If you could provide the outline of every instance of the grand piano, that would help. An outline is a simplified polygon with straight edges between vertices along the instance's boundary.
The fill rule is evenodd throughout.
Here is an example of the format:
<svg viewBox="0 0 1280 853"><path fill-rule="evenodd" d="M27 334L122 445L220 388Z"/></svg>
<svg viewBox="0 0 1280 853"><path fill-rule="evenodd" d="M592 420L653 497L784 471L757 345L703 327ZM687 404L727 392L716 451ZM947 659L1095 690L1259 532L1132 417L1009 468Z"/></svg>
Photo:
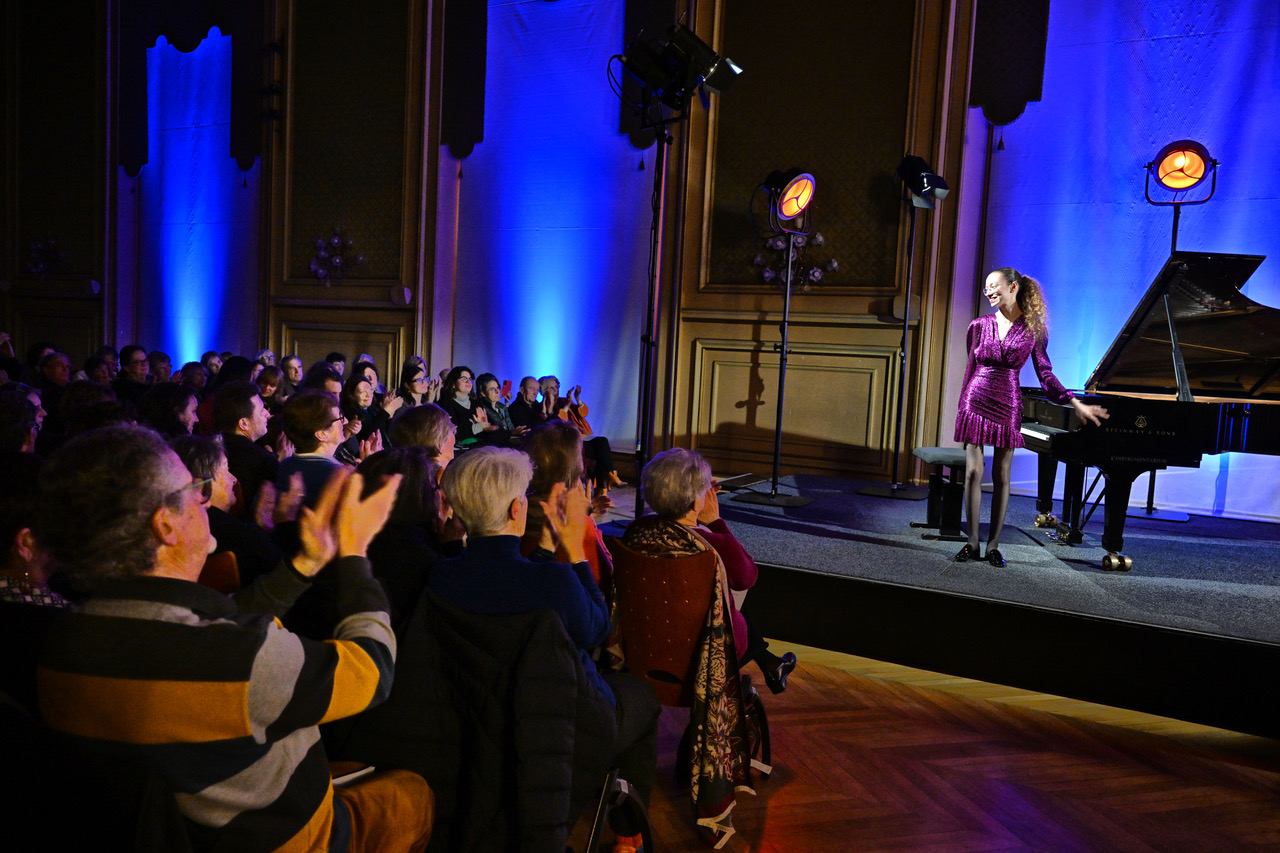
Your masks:
<svg viewBox="0 0 1280 853"><path fill-rule="evenodd" d="M1082 513L1087 497L1084 487L1086 468L1097 468L1104 480L1103 569L1128 571L1134 561L1122 553L1124 525L1133 481L1140 474L1170 467L1199 467L1203 455L1232 452L1280 455L1280 311L1250 300L1239 291L1264 259L1260 256L1174 251L1091 376L1080 400L1105 407L1111 416L1098 427L1080 421L1071 407L1049 402L1040 388L1023 388L1022 432L1027 448L1039 453L1037 525L1056 527L1059 539L1073 545L1082 541ZM1067 463L1061 517L1052 517L1054 483L1058 461Z"/></svg>

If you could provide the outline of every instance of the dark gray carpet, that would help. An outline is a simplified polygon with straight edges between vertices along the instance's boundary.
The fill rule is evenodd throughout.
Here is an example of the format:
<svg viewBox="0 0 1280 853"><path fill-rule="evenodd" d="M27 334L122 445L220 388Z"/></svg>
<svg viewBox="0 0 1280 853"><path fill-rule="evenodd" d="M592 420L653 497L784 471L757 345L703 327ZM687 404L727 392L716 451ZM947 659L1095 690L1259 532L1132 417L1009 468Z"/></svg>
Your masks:
<svg viewBox="0 0 1280 853"><path fill-rule="evenodd" d="M722 495L721 510L732 530L757 561L809 571L883 581L965 595L1273 643L1280 640L1280 525L1194 516L1189 524L1173 524L1130 518L1125 529L1125 551L1136 563L1129 574L1101 570L1101 507L1085 531L1085 542L1076 546L1062 546L1034 526L1034 499L1013 497L1000 547L1009 565L997 570L984 562L957 564L951 559L962 544L921 537L929 531L908 527L911 521L924 521L925 503L859 496L857 489L868 484L826 476L800 475L782 479L780 491L814 498L807 507L785 509L735 502ZM768 482L752 488L768 493ZM988 512L989 495L984 497L984 518ZM986 525L981 536L985 553Z"/></svg>

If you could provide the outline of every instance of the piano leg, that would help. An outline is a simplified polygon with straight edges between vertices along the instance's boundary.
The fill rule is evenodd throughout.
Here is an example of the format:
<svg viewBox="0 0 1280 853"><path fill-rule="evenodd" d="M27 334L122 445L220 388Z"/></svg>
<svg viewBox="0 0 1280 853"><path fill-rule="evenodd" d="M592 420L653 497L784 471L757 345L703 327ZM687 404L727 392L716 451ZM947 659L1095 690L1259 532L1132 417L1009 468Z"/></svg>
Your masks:
<svg viewBox="0 0 1280 853"><path fill-rule="evenodd" d="M1057 519L1052 515L1053 507L1053 490L1057 469L1057 460L1047 453L1038 453L1038 474L1035 527L1057 527Z"/></svg>
<svg viewBox="0 0 1280 853"><path fill-rule="evenodd" d="M1062 516L1057 526L1060 540L1073 545L1082 542L1081 516L1084 501L1083 496L1086 467L1080 463L1068 461L1066 464Z"/></svg>
<svg viewBox="0 0 1280 853"><path fill-rule="evenodd" d="M1101 542L1108 553L1103 557L1103 569L1110 571L1129 571L1133 564L1132 559L1122 554L1125 521L1133 481L1140 471L1120 470L1105 472L1106 482L1104 505L1104 530Z"/></svg>

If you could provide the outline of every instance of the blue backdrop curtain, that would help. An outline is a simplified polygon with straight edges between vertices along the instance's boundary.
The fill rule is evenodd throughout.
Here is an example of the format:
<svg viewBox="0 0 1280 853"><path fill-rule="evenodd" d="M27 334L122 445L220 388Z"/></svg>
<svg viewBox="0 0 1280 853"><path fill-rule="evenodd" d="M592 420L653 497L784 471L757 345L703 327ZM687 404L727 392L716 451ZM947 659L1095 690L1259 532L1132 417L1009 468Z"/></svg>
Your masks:
<svg viewBox="0 0 1280 853"><path fill-rule="evenodd" d="M464 161L459 213L457 290L453 362L518 382L522 375L558 374L564 389L581 384L594 429L621 448L634 441L640 351L654 159L653 149L638 152L618 130L618 102L604 74L610 56L622 51L624 5L623 0L489 1L484 139Z"/></svg>
<svg viewBox="0 0 1280 853"><path fill-rule="evenodd" d="M1051 315L1050 351L1058 377L1069 387L1081 388L1169 254L1173 212L1144 202L1144 167L1164 144L1187 137L1202 142L1221 164L1216 195L1208 204L1184 208L1178 249L1268 255L1243 291L1255 301L1280 309L1280 185L1273 179L1280 150L1280 5L1271 0L1225 0L1196 4L1126 0L1052 0L1042 99L1002 132L1006 149L993 154L986 267L1013 266L1045 284ZM1272 457L1227 455L1205 458L1200 469L1174 469L1158 474L1157 505L1194 512L1274 519L1280 517L1280 460ZM1017 455L1015 482L1027 494L1035 489L1034 455ZM982 157L982 132L971 132L968 156ZM1146 498L1146 477L1135 483L1134 503ZM1029 364L1021 383L1038 384Z"/></svg>

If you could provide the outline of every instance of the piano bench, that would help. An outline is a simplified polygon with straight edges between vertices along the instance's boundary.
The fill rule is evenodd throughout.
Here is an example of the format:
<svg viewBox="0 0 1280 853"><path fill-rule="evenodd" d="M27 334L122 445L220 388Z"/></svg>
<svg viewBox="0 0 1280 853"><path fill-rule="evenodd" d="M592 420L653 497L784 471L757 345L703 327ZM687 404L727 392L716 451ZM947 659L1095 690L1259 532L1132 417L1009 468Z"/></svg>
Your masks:
<svg viewBox="0 0 1280 853"><path fill-rule="evenodd" d="M947 541L963 541L967 539L961 530L961 524L966 463L964 450L960 448L934 447L918 447L913 450L913 455L935 468L930 471L925 522L912 522L911 526L938 530L937 539Z"/></svg>

